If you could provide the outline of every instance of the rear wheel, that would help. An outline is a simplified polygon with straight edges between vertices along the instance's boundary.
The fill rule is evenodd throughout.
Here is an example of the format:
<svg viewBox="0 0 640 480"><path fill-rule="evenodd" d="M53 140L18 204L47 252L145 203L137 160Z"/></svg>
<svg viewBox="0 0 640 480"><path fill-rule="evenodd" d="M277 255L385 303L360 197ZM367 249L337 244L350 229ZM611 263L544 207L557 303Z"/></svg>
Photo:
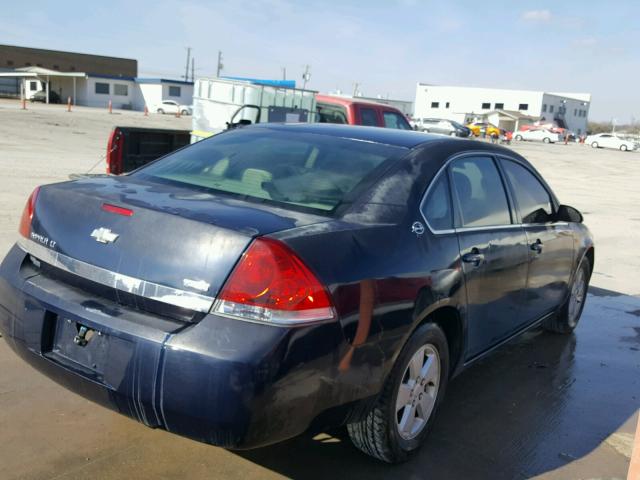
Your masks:
<svg viewBox="0 0 640 480"><path fill-rule="evenodd" d="M550 143L551 139L550 141L550 138L546 137L543 139L543 143L548 143L546 144Z"/></svg>
<svg viewBox="0 0 640 480"><path fill-rule="evenodd" d="M524 138L520 135L516 135L515 140L520 141L524 140L522 139Z"/></svg>
<svg viewBox="0 0 640 480"><path fill-rule="evenodd" d="M181 113L181 115L188 115L189 112L186 110L182 110Z"/></svg>
<svg viewBox="0 0 640 480"><path fill-rule="evenodd" d="M582 261L575 274L570 293L565 303L556 314L544 322L543 326L546 330L558 333L567 334L572 332L576 327L583 311L586 299L591 269L590 260L585 257Z"/></svg>
<svg viewBox="0 0 640 480"><path fill-rule="evenodd" d="M421 446L430 431L437 408L444 394L449 373L449 355L446 337L440 327L434 324L427 324L418 328L410 338L400 354L378 400L363 421L347 425L348 431L354 445L365 453L388 463L396 463L404 461Z"/></svg>
<svg viewBox="0 0 640 480"><path fill-rule="evenodd" d="M627 146L625 145L621 145L620 148L621 151L627 151Z"/></svg>
<svg viewBox="0 0 640 480"><path fill-rule="evenodd" d="M164 114L165 113L163 109L159 109L158 108L157 113L162 114Z"/></svg>
<svg viewBox="0 0 640 480"><path fill-rule="evenodd" d="M591 146L593 147L591 148L598 148L599 146L597 142L592 142Z"/></svg>

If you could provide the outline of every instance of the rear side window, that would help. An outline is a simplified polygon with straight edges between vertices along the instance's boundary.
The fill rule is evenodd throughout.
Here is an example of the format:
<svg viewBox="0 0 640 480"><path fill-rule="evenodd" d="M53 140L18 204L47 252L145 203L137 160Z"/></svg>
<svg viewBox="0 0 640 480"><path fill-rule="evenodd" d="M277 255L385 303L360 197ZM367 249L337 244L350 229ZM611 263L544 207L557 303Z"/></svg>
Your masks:
<svg viewBox="0 0 640 480"><path fill-rule="evenodd" d="M498 171L492 159L488 157L470 157L456 160L451 164L451 170L453 185L463 227L498 226L512 223L506 194Z"/></svg>
<svg viewBox="0 0 640 480"><path fill-rule="evenodd" d="M131 176L217 193L224 193L286 205L298 206L323 211L330 211L337 207L351 192L385 162L406 154L405 148L314 134L298 133L260 128L246 128L217 135L175 152L135 172Z"/></svg>
<svg viewBox="0 0 640 480"><path fill-rule="evenodd" d="M453 228L453 217L451 207L450 194L448 182L446 175L440 175L429 190L428 195L422 207L422 212L432 230L446 230Z"/></svg>
<svg viewBox="0 0 640 480"><path fill-rule="evenodd" d="M529 170L515 162L507 160L502 160L502 164L507 178L512 188L515 199L521 219L523 223L545 223L551 221L553 211L550 194L540 182Z"/></svg>
<svg viewBox="0 0 640 480"><path fill-rule="evenodd" d="M402 116L395 112L383 111L384 126L387 128L399 129L404 130L412 130L406 119Z"/></svg>
<svg viewBox="0 0 640 480"><path fill-rule="evenodd" d="M347 113L345 108L337 105L323 104L317 103L318 121L319 123L348 124Z"/></svg>
<svg viewBox="0 0 640 480"><path fill-rule="evenodd" d="M378 126L378 120L376 112L374 109L366 108L360 108L361 124L365 126Z"/></svg>

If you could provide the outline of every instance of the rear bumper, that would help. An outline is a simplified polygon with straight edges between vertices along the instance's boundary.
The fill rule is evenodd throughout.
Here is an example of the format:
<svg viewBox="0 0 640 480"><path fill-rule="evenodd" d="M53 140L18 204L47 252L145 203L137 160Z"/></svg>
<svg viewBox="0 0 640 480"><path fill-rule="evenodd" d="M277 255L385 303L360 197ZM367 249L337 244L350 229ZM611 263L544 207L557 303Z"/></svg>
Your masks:
<svg viewBox="0 0 640 480"><path fill-rule="evenodd" d="M344 336L338 322L305 328L288 329L245 322L209 315L196 324L183 324L126 308L99 298L87 298L86 293L39 275L25 275L21 267L27 255L15 246L0 267L0 329L11 348L31 365L67 388L89 399L150 426L159 428L200 441L230 448L251 448L283 440L302 433L323 412L354 400L365 393L355 388L342 388L337 365L346 351ZM90 355L84 349L75 359L72 342L65 341L65 330L80 324L101 333L88 341L100 346Z"/></svg>

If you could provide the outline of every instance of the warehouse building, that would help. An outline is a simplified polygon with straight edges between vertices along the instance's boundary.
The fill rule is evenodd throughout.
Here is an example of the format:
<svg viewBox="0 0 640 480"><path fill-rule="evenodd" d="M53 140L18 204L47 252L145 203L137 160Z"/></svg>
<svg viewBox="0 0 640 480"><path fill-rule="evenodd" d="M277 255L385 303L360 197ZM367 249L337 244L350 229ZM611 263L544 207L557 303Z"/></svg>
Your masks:
<svg viewBox="0 0 640 480"><path fill-rule="evenodd" d="M415 118L439 118L452 120L462 123L468 123L474 121L488 121L504 129L514 131L523 125L532 123L549 124L568 129L579 135L586 132L591 95L586 93L557 93L537 91L448 86L442 86L418 83L416 89L414 112Z"/></svg>
<svg viewBox="0 0 640 480"><path fill-rule="evenodd" d="M69 72L88 72L98 75L106 75L116 77L137 77L138 73L137 60L124 58L88 54L6 45L0 45L0 69L16 69L26 67L38 67L56 71Z"/></svg>

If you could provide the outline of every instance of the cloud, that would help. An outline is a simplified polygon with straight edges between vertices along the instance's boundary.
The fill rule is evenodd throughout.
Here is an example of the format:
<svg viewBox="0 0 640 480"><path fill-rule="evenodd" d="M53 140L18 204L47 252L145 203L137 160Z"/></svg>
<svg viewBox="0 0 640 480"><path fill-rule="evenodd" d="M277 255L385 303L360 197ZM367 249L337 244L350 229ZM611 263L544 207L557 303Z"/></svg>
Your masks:
<svg viewBox="0 0 640 480"><path fill-rule="evenodd" d="M545 23L550 21L552 19L552 15L550 11L545 9L546 10L531 10L523 12L521 18L526 21L537 22L541 22Z"/></svg>

